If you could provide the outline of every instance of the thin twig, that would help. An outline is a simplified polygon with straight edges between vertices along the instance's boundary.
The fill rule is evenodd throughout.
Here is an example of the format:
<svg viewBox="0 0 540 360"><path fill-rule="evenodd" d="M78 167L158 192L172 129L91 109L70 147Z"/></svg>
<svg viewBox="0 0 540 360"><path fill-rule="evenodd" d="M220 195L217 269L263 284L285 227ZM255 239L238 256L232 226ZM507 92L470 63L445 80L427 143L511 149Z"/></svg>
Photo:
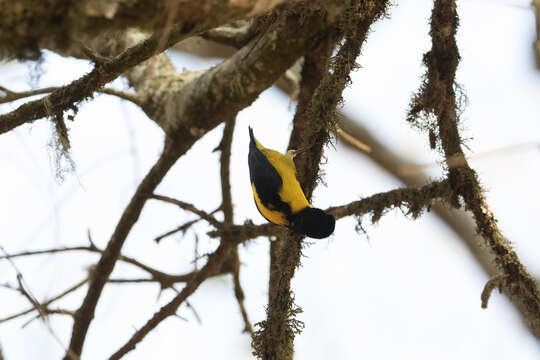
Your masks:
<svg viewBox="0 0 540 360"><path fill-rule="evenodd" d="M209 214L203 211L198 209L193 205L189 203L169 197L161 195L153 194L150 197L150 198L173 204L183 209L191 212L197 215L201 218L205 220L218 229L222 227L222 223L217 220Z"/></svg>
<svg viewBox="0 0 540 360"><path fill-rule="evenodd" d="M220 269L223 263L228 257L233 247L233 242L221 242L217 250L209 256L208 261L202 269L194 275L177 296L157 312L147 321L145 325L135 332L129 340L108 359L113 360L117 360L121 358L126 354L135 348L138 343L167 317L175 315L178 308L198 287L201 283L214 273Z"/></svg>
<svg viewBox="0 0 540 360"><path fill-rule="evenodd" d="M131 257L123 255L119 255L118 260L128 263L137 267L151 275L151 279L148 279L149 281L160 282L165 288L176 282L182 282L189 278L190 274L180 275L174 275L162 272L147 265ZM25 251L13 254L6 254L0 257L0 259L10 259L20 257L38 255L43 255L76 251L85 251L103 254L104 250L98 248L92 243L88 246L80 246L56 248L31 251ZM120 282L115 280L110 282Z"/></svg>
<svg viewBox="0 0 540 360"><path fill-rule="evenodd" d="M46 94L58 89L57 87L50 87L39 89L20 92L15 92L8 89L0 85L0 90L6 94L4 96L0 96L0 104L2 104L14 101L20 99L37 95Z"/></svg>
<svg viewBox="0 0 540 360"><path fill-rule="evenodd" d="M78 289L88 282L88 278L86 278L81 281L63 292L48 300L41 303L42 307L47 308L51 304L56 301L64 297L70 293ZM30 313L36 310L33 306L32 308L26 310L9 316L0 320L0 323L6 322L19 317Z"/></svg>
<svg viewBox="0 0 540 360"><path fill-rule="evenodd" d="M181 232L185 234L188 229L195 224L201 220L203 218L199 218L187 222L161 235L160 235L153 240L157 243L158 243L163 239L179 232ZM209 215L213 215L217 212L221 210L221 206L220 206L209 214Z"/></svg>
<svg viewBox="0 0 540 360"><path fill-rule="evenodd" d="M62 88L60 87L50 87L20 92L14 92L9 90L4 87L0 86L0 91L4 92L6 95L0 97L0 104L2 104L29 97L37 95L47 94ZM118 97L131 102L138 106L142 106L142 100L138 94L106 87L101 87L103 88L96 89L96 92L117 96Z"/></svg>

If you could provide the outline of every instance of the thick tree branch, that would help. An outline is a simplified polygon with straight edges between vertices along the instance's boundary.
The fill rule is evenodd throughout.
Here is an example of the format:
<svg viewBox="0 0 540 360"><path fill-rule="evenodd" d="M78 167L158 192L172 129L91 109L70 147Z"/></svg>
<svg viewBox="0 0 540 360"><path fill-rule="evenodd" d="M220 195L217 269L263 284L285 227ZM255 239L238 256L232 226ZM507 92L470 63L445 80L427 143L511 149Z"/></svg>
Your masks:
<svg viewBox="0 0 540 360"><path fill-rule="evenodd" d="M452 204L458 207L462 198L466 208L472 212L477 226L477 232L486 240L487 244L495 256L495 261L505 279L501 286L520 309L526 322L536 336L540 338L540 292L537 284L524 267L509 242L502 234L492 213L489 209L475 171L468 165L461 147L462 140L458 130L459 110L456 97L455 73L460 59L455 37L458 24L458 18L455 0L435 0L431 21L432 49L424 55L424 62L427 67L427 74L420 90L411 103L409 121L416 125L430 130L430 138L438 137L438 144L444 153L448 168L449 180L453 190ZM453 166L451 160L457 157L464 160L457 166ZM429 115L435 115L436 123L431 122ZM418 122L419 117L425 119L423 124Z"/></svg>
<svg viewBox="0 0 540 360"><path fill-rule="evenodd" d="M286 236L278 236L276 240L270 243L270 264L269 295L266 320L258 324L260 328L256 333L252 344L255 354L262 359L292 359L294 337L301 330L301 325L294 317L297 313L290 284L300 260L302 235L290 233ZM300 90L300 94L296 112L293 122L294 126L289 148L298 148L293 140L299 137L301 131L310 127L309 108L313 94L328 70L328 59L333 49L335 42L335 34L330 34L321 41L318 48L304 56L303 79ZM297 176L306 170L306 166L299 167L297 159ZM318 170L318 161L322 148L322 143L317 156L315 175ZM301 152L299 155L305 164L306 153ZM305 194L310 199L311 191ZM306 185L302 181L299 176L301 184Z"/></svg>
<svg viewBox="0 0 540 360"><path fill-rule="evenodd" d="M51 0L44 2L36 2L32 0L21 0L16 2L4 1L0 3L0 11L2 18L0 25L0 58L13 57L24 59L35 59L39 57L41 48L54 48L61 52L68 50L75 43L84 43L89 39L113 31L125 31L129 28L137 28L144 31L161 31L173 26L205 28L209 29L239 19L265 14L286 0L239 0L235 1L221 0L184 0L180 1L160 0L134 0L130 1L118 0L89 0L81 2L73 2L58 0Z"/></svg>
<svg viewBox="0 0 540 360"><path fill-rule="evenodd" d="M339 31L329 32L315 51L306 53L302 73L302 79L297 109L293 123L294 127L289 144L289 149L301 149L300 153L295 160L297 176L307 198L310 199L319 173L319 165L324 146L329 138L329 131L334 127L336 107L341 99L342 93L349 81L349 72L353 69L371 24L385 11L387 1L370 2L352 1L340 19L342 27ZM263 359L292 359L294 351L293 342L296 334L300 332L304 325L294 318L302 310L294 304L294 297L290 288L291 281L300 262L303 236L289 232L286 237L278 237L270 246L270 264L269 301L266 320L261 323L253 342L254 354ZM329 59L337 39L341 36L340 32L344 32L345 40L332 63L332 73L328 71Z"/></svg>
<svg viewBox="0 0 540 360"><path fill-rule="evenodd" d="M0 115L0 134L7 132L23 124L42 118L60 114L77 103L91 97L95 91L116 78L130 68L171 46L178 41L196 32L198 28L191 26L179 26L165 33L161 32L156 33L147 39L123 52L106 63L96 63L94 69L89 73L67 85L59 88L46 97L23 104L16 109L6 114Z"/></svg>

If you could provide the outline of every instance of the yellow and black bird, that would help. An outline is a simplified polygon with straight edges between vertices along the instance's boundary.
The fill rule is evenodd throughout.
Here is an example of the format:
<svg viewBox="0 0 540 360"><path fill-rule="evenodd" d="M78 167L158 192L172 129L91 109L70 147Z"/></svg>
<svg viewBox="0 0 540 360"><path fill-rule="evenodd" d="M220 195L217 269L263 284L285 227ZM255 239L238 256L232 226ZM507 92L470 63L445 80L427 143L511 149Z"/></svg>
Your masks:
<svg viewBox="0 0 540 360"><path fill-rule="evenodd" d="M335 226L335 221L334 217L317 208L312 208L306 198L296 177L296 169L293 159L294 151L288 151L285 156L277 151L263 147L253 134L253 130L249 127L250 142L248 160L251 184L256 205L262 216L272 223L288 227L299 233L318 239L326 238L333 233Z"/></svg>

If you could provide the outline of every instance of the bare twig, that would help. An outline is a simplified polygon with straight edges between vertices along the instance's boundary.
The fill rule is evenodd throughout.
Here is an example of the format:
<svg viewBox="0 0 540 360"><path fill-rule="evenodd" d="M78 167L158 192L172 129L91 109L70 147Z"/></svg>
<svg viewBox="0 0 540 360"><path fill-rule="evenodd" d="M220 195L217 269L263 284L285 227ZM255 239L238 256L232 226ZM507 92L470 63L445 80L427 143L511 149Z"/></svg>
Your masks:
<svg viewBox="0 0 540 360"><path fill-rule="evenodd" d="M240 267L241 265L239 261L237 263L238 265L232 273L233 277L234 289L235 296L239 305L241 313L244 323L244 332L248 332L253 339L254 333L253 328L246 309L244 303L245 295L241 285L240 276Z"/></svg>
<svg viewBox="0 0 540 360"><path fill-rule="evenodd" d="M4 87L0 86L0 90L7 95L0 97L0 104L2 104L14 101L20 99L37 95L50 93L61 88L59 87L50 87L27 91L19 92L14 92L9 90ZM115 89L111 88L103 87L96 89L96 92L117 96L118 97L131 102L138 106L142 106L142 101L137 93L132 93L125 91Z"/></svg>
<svg viewBox="0 0 540 360"><path fill-rule="evenodd" d="M149 266L131 257L119 255L118 260L128 263L137 267L151 275L151 279L147 279L135 280L137 279L123 281L121 280L109 280L109 282L117 283L120 282L159 282L163 288L166 288L177 282L185 282L192 274L186 274L176 275L165 273ZM103 254L104 250L99 249L92 243L88 246L80 246L56 248L22 252L13 254L6 254L0 257L0 259L9 259L19 257L38 255L43 255L76 251L85 251Z"/></svg>
<svg viewBox="0 0 540 360"><path fill-rule="evenodd" d="M58 300L75 291L87 283L88 279L89 278L85 278L85 279L52 298L41 303L42 308L48 308L49 305ZM6 322L19 317L31 313L37 309L34 307L26 310L9 316L0 320L0 323Z"/></svg>
<svg viewBox="0 0 540 360"><path fill-rule="evenodd" d="M133 350L138 343L143 340L146 335L161 323L167 317L175 315L178 308L198 287L201 283L214 273L220 269L223 263L228 257L233 247L233 242L221 242L216 251L209 256L208 261L203 268L192 277L178 295L174 299L164 306L149 319L145 325L135 332L131 338L118 350L108 359L113 360L117 360L121 358L130 351Z"/></svg>
<svg viewBox="0 0 540 360"><path fill-rule="evenodd" d="M51 311L42 305L30 291L26 285L25 287L23 276L18 268L11 258L8 257L7 259L10 263L15 271L17 275L18 288L17 289L32 305L32 309L38 312L37 318L41 318L47 329L50 334L61 347L66 351L66 355L67 359L72 360L79 360L79 356L71 351L72 350L66 348L56 333L51 326L48 320L47 314ZM0 249L6 256L7 254L4 248L0 245ZM50 313L55 313L54 311ZM28 325L26 323L24 326Z"/></svg>
<svg viewBox="0 0 540 360"><path fill-rule="evenodd" d="M187 222L161 235L160 235L153 240L157 243L158 243L163 239L179 232L185 233L189 228L201 220L201 218L199 218ZM217 212L221 210L221 206L220 206L209 214L209 215L213 215Z"/></svg>
<svg viewBox="0 0 540 360"><path fill-rule="evenodd" d="M502 289L508 279L505 274L498 274L490 279L485 285L483 290L481 294L481 307L485 309L488 305L488 302L492 292L495 288L499 288L499 291L502 292Z"/></svg>
<svg viewBox="0 0 540 360"><path fill-rule="evenodd" d="M2 104L14 101L20 99L33 96L38 95L49 93L57 89L57 87L50 87L39 89L27 91L19 92L15 92L8 89L0 85L0 91L6 95L0 96L0 104Z"/></svg>
<svg viewBox="0 0 540 360"><path fill-rule="evenodd" d="M189 203L169 197L161 195L153 194L150 197L150 198L173 204L183 209L191 212L199 216L200 218L205 220L212 225L217 228L222 227L222 223L217 220L211 215L203 211L198 209L193 205Z"/></svg>

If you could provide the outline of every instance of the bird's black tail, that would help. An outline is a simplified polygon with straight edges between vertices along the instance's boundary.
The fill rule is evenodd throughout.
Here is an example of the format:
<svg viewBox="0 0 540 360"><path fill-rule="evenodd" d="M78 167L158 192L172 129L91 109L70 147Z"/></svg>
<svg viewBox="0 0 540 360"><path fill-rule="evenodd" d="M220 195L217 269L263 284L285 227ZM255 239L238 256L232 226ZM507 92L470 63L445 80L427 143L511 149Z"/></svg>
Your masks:
<svg viewBox="0 0 540 360"><path fill-rule="evenodd" d="M307 207L299 212L291 216L292 229L298 232L312 238L320 239L328 237L334 232L335 226L335 219L332 215L325 213L322 209Z"/></svg>
<svg viewBox="0 0 540 360"><path fill-rule="evenodd" d="M248 127L249 131L249 135L252 142L255 142L255 140L252 128L249 125Z"/></svg>

